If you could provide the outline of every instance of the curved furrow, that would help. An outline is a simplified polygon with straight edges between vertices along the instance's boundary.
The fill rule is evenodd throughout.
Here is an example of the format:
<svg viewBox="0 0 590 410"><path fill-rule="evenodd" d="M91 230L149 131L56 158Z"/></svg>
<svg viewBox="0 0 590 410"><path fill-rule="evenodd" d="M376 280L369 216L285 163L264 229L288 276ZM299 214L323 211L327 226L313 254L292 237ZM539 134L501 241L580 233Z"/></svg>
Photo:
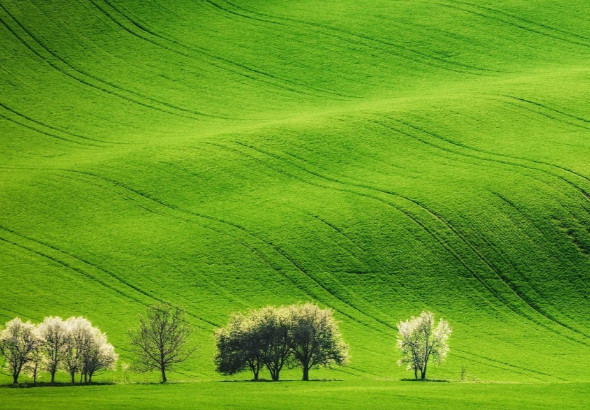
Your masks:
<svg viewBox="0 0 590 410"><path fill-rule="evenodd" d="M452 149L432 143L417 136L397 128L393 127L386 123L373 120L369 121L395 132L421 142L428 146L433 147L442 151L469 158L473 158L482 161L492 162L527 169L549 175L560 180L569 185L584 196L590 203L590 194L578 185L563 177L543 169L508 161L503 159L499 160L494 158L467 153ZM387 117L388 119L410 127L434 138L445 142L457 147L478 153L501 157L514 160L528 161L533 163L545 165L562 170L586 180L590 182L590 179L570 169L542 161L534 160L526 158L493 153L494 152L477 149L461 144L456 143L448 139L427 131L403 121Z"/></svg>
<svg viewBox="0 0 590 410"><path fill-rule="evenodd" d="M543 231L539 228L531 221L529 216L524 213L516 204L504 196L500 194L495 192L490 192L498 198L499 198L502 203L506 205L511 209L512 209L525 220L527 224L539 233L539 235L544 236ZM521 278L525 280L527 284L538 296L543 296L534 281L532 281L519 270L516 270L521 274ZM582 283L586 282L586 278L580 273L578 271L576 275L580 282ZM567 311L564 311L559 313L573 321L575 318L570 317ZM571 216L575 218L575 216L568 210L566 210ZM511 220L512 218L511 214L507 213L507 214ZM515 265L511 263L513 267Z"/></svg>
<svg viewBox="0 0 590 410"><path fill-rule="evenodd" d="M380 18L383 22L389 26L393 26L395 24L399 32L407 31L418 32L417 27L423 32L423 37L431 39L439 39L443 37L450 42L453 41L462 45L462 46L457 45L457 47L464 47L466 46L472 49L477 49L478 51L474 51L474 54L478 54L488 52L489 50L483 42L478 42L474 37L470 37L458 34L452 31L438 28L431 24L421 24L415 20L413 21L397 20L393 22L388 15L376 15L375 17Z"/></svg>
<svg viewBox="0 0 590 410"><path fill-rule="evenodd" d="M331 242L337 247L347 254L348 258L349 257L357 263L362 264L364 263L360 259L360 254L359 256L355 248L353 251L350 246L344 246L341 240L335 240ZM313 220L319 222L322 226L327 227L333 232L336 232L339 239L344 237L337 228L335 229L334 225L327 224L321 219L315 215L306 211L304 211L298 208L289 207L295 211L301 212ZM341 284L347 291L351 291L345 285ZM347 241L348 244L352 242ZM330 275L334 278L336 276Z"/></svg>
<svg viewBox="0 0 590 410"><path fill-rule="evenodd" d="M15 110L0 102L0 107L14 115L18 118L27 122L35 124L33 125L24 123L11 118L1 113L0 116L12 122L50 137L76 144L87 145L98 147L102 147L102 145L95 144L96 142L106 144L127 144L123 142L114 142L97 139L83 136L78 134L74 134L56 127L48 125L32 118ZM58 132L78 139L82 139L83 141L74 140L57 135L53 132ZM43 128L51 130L49 132ZM35 127L42 127L40 129Z"/></svg>
<svg viewBox="0 0 590 410"><path fill-rule="evenodd" d="M353 45L361 45L381 51L386 48L387 52L407 61L436 67L441 69L458 73L481 76L487 73L499 73L500 71L478 67L463 63L447 60L441 57L424 53L399 44L338 28L282 16L275 16L246 9L228 1L222 0L229 7L223 7L217 3L215 7L228 13L246 18L251 18L252 13L259 18L256 20L269 22L270 18L273 24L278 24L276 20L299 24L308 29L310 28L321 31L323 35L343 41ZM212 4L213 1L207 0L207 3ZM393 53L392 48L398 51ZM230 11L230 8L235 9Z"/></svg>
<svg viewBox="0 0 590 410"><path fill-rule="evenodd" d="M560 119L554 116L545 115L549 118L559 121L565 122L570 125L581 128L586 129L590 129L590 121L582 117L570 114L561 110L556 109L532 100L514 96L510 95L501 95L504 97L516 101L520 103L524 103L523 105L515 104L516 106L523 107L525 104L534 106L568 118L575 121L583 123L578 125L577 123ZM541 114L541 111L533 111L536 112Z"/></svg>
<svg viewBox="0 0 590 410"><path fill-rule="evenodd" d="M133 285L121 279L115 274L76 256L70 254L62 250L55 248L55 250L82 261L109 275L140 292L160 303L167 303L167 301L158 298L152 294L147 293ZM174 214L150 207L146 206L138 201L134 201L134 205L146 211L151 214L181 220L185 222L196 223L195 219L190 219L183 216ZM201 227L221 235L226 236L238 242L251 251L253 250L250 245L238 238L214 227L204 224L200 224ZM93 180L79 178L75 181L82 181L86 184L90 184L98 188L106 190L112 193L113 189L105 186ZM223 293L228 294L225 290L217 284L212 282L202 274L200 276L208 282L211 283L210 288L215 288ZM199 316L193 313L189 310L187 314L195 318L203 321L213 326L219 326L219 324L206 320ZM249 305L246 301L232 294L232 299L239 299L244 306ZM122 199L126 200L133 199L133 196L127 195L122 195ZM75 180L71 175L61 175L60 178L70 179ZM50 247L52 246L44 242L36 241L46 246ZM76 172L67 170L69 173ZM189 304L184 306L190 306L190 302ZM66 170L60 170L65 172Z"/></svg>
<svg viewBox="0 0 590 410"><path fill-rule="evenodd" d="M336 225L328 221L320 216L316 213L312 213L306 212L308 216L319 221L330 228L343 238L345 238L348 243L352 244L355 249L357 250L352 253L358 258L358 251L364 253L367 251L352 239L350 237L347 233Z"/></svg>
<svg viewBox="0 0 590 410"><path fill-rule="evenodd" d="M133 199L138 195L134 192L129 196L129 190L125 190L121 192L116 192L124 200L134 200L134 206L138 207L151 214L168 218L172 218L186 222L197 224L194 218L189 218L183 215L173 214L167 210L165 211L144 205L145 204ZM259 258L268 266L277 271L281 269L277 264L273 264L266 256L256 248L239 238L222 230L216 228L207 224L200 223L199 226L206 229L228 238L239 243ZM79 178L77 179L70 175L61 175L60 178L74 180L78 182L82 181L84 184L88 184L111 193L114 191L112 186L106 186L93 179L82 178L83 175L87 177L89 175L85 173L81 175L74 175ZM224 288L215 283L210 281L205 275L199 275L210 284L209 288L215 288L227 295L229 295ZM230 298L237 299L245 306L250 305L247 301L232 294ZM75 171L67 170L60 170L65 172L77 174ZM298 288L305 294L305 290L298 284ZM104 182L104 179L97 177L96 179ZM191 313L191 316L197 317ZM159 302L164 302L158 299Z"/></svg>
<svg viewBox="0 0 590 410"><path fill-rule="evenodd" d="M578 185L562 176L540 168L515 162L514 160L522 161L547 166L564 171L570 174L583 179L587 182L590 182L590 178L567 168L543 161L493 152L458 143L452 140L408 122L390 117L384 117L387 119L396 122L430 137L447 143L457 148L463 149L477 154L471 154L438 146L434 144L428 144L437 147L443 150L468 157L476 158L485 161L494 162L516 167L528 169L547 174L559 179L570 185L584 195L585 198L590 200L590 193ZM381 125L394 131L416 139L423 142L423 139L419 139L414 135L387 125L381 122ZM476 155L478 154L484 154L489 156Z"/></svg>
<svg viewBox="0 0 590 410"><path fill-rule="evenodd" d="M358 97L327 90L319 89L310 85L300 83L283 78L279 78L258 68L254 68L236 61L231 60L220 55L214 54L208 51L204 48L193 45L189 46L165 35L156 32L144 24L140 24L114 6L107 0L100 0L112 10L111 13L97 3L97 0L91 0L92 4L119 26L129 33L153 44L188 58L193 58L196 56L205 56L217 62L214 66L218 68L223 69L256 81L260 81L272 86L299 94L317 97L320 96L337 100L345 100ZM130 27L120 22L113 14L114 13L136 29ZM164 45L160 42L148 37L149 35L167 43L169 45ZM305 89L314 90L317 94L311 93ZM183 52L174 47L179 47L186 51ZM135 30L140 30L139 34ZM193 54L186 54L188 52Z"/></svg>
<svg viewBox="0 0 590 410"><path fill-rule="evenodd" d="M481 9L490 12L502 15L508 18L518 21L522 22L524 24L530 24L552 31L567 35L583 40L590 41L590 38L577 33L572 32L554 27L535 21L528 19L500 10L493 8L489 6L484 6L460 0L456 0L455 2L471 7Z"/></svg>
<svg viewBox="0 0 590 410"><path fill-rule="evenodd" d="M433 3L442 7L461 11L487 19L493 20L528 32L540 35L545 37L575 45L581 46L586 48L590 48L590 43L569 39L561 35L548 33L537 28L527 27L524 23L512 21L505 17L499 17L479 11L475 11L465 7L461 7L456 4L465 4L462 2L457 2L452 4L448 3L442 3L439 2Z"/></svg>
<svg viewBox="0 0 590 410"><path fill-rule="evenodd" d="M589 131L590 127L583 124L578 124L569 120L564 119L557 116L553 114L549 114L543 111L540 111L538 108L532 107L528 104L526 104L510 101L500 101L504 104L510 105L510 106L536 114L557 122L562 123L567 125Z"/></svg>
<svg viewBox="0 0 590 410"><path fill-rule="evenodd" d="M499 360L490 358L482 355L478 351L478 354L471 353L471 352L460 349L455 348L452 350L468 355L477 357L485 360L491 362L495 363L512 368L515 368L524 371L548 377L550 378L555 376L544 372L512 364ZM559 377L557 377L559 380L566 381L566 379Z"/></svg>
<svg viewBox="0 0 590 410"><path fill-rule="evenodd" d="M207 289L214 291L216 295L223 295L226 302L232 305L232 307L237 307L238 302L244 309L251 307L251 301L247 300L240 296L230 292L223 286L211 279L206 275L198 271L196 271L200 280L207 284ZM174 260L170 260L169 263L176 268L176 272L183 272L183 267L180 263ZM230 237L226 232L209 227L203 227L222 236ZM248 250L252 249L247 243L237 238L237 242L243 246ZM220 327L220 324L216 322L215 327ZM184 302L182 306L186 308L187 304ZM195 275L195 271L191 271L191 274Z"/></svg>
<svg viewBox="0 0 590 410"><path fill-rule="evenodd" d="M50 49L22 24L0 3L0 8L20 29L41 51L36 50L35 47L28 42L0 16L0 23L22 44L42 61L50 66L60 73L84 85L132 103L137 104L146 108L153 109L164 113L197 120L205 117L214 118L230 119L180 107L146 96L131 90L125 89L109 81L97 77L79 69ZM47 52L47 56L42 54Z"/></svg>
<svg viewBox="0 0 590 410"><path fill-rule="evenodd" d="M275 167L269 164L268 162L240 150L220 144L208 142L207 144L232 152L252 160L256 162L264 168L269 169L288 178L296 180L305 184L324 189L330 189L336 191L359 196L366 198L380 200L380 199L365 195L353 190L326 185L326 183L318 183L302 177L287 171L281 167ZM334 225L328 223L331 227L343 235L345 235L343 231ZM371 301L361 298L362 302L368 304L368 308L372 309ZM388 273L379 263L378 268L382 274L388 274ZM391 287L391 282L386 282L381 279L382 286ZM252 148L243 144L236 142L237 145L252 149ZM340 282L340 280L332 275L335 281ZM385 312L379 311L379 313L388 316ZM396 208L396 210L404 214L402 210ZM364 252L367 251L355 245ZM309 214L316 220L316 216ZM387 325L393 329L396 329L390 325ZM336 181L328 181L332 183ZM349 240L354 243L350 238ZM412 233L408 231L410 235Z"/></svg>
<svg viewBox="0 0 590 410"><path fill-rule="evenodd" d="M28 318L33 319L31 316L18 312L14 310L8 309L5 307L0 306L0 309L6 312L10 312L10 316L5 316L8 317L18 317L27 319ZM9 246L14 247L14 245L10 244L6 244Z"/></svg>
<svg viewBox="0 0 590 410"><path fill-rule="evenodd" d="M541 376L545 376L529 369L518 366L510 365L510 364L498 361L487 360L484 358L474 354L459 350L460 349L453 348L453 356L475 363L483 365L487 367L492 367L500 369L503 371L507 371L521 375L527 376L542 382L547 382L547 378L541 378ZM478 360L477 358L480 358L484 360ZM461 352L456 354L456 351ZM561 378L560 378L562 380L566 380ZM464 355L468 354L469 356Z"/></svg>
<svg viewBox="0 0 590 410"><path fill-rule="evenodd" d="M464 162L472 165L480 162L481 158L473 155L465 155L457 151L436 144L398 128L394 127L387 122L381 121L382 120L367 119L366 122L376 125L381 128L409 138L410 139L417 141L429 147L434 148L435 151L442 151L442 153L434 153L433 151L432 155L448 160L448 156L443 153L453 154L461 158ZM469 162L466 158L476 160L473 162ZM386 116L386 119L391 121L393 119ZM297 159L304 160L299 158Z"/></svg>
<svg viewBox="0 0 590 410"><path fill-rule="evenodd" d="M524 371L516 370L512 368L506 366L502 366L498 364L494 364L484 361L475 359L471 357L462 355L462 354L453 353L453 356L475 363L488 367L499 369L503 371L509 371L509 372L523 376L529 377L535 380L542 382L546 382L547 380L546 378L542 378L537 375L532 375L529 373L525 373Z"/></svg>
<svg viewBox="0 0 590 410"><path fill-rule="evenodd" d="M528 297L525 301L525 295L521 292L509 285L508 286L521 298L534 309L539 311L542 315L564 327L569 329L585 337L590 337L590 336L557 319L552 315L544 311L539 310L539 307ZM586 198L590 200L590 198L585 191L570 181L560 176L538 168L525 166L520 164L514 164L503 161L497 161L489 158L473 156L468 156L478 158L482 160L498 162L504 164L513 165L538 171L545 173L557 178L570 185L583 194ZM400 130L390 127L385 124L380 124L395 131L411 137L415 137L411 134L408 134ZM489 268L493 270L496 274L501 276L498 270L494 269L486 260L482 258L483 261L485 261ZM447 151L459 155L467 155L451 150ZM413 200L406 198L408 200L417 204L415 205L423 206L423 205ZM480 256L481 256L477 250L470 245L469 246ZM429 213L433 213L433 217L438 215L429 210L428 210ZM442 148L432 144L427 144L442 149ZM399 194L391 192L391 194L400 196ZM506 279L502 277L502 280L507 283ZM461 239L467 244L468 244L464 238ZM448 227L454 231L454 228ZM445 222L442 218L441 222ZM458 233L454 232L459 236Z"/></svg>
<svg viewBox="0 0 590 410"><path fill-rule="evenodd" d="M291 162L280 156L266 152L252 146L239 144L289 164L307 173L328 181L348 186L361 188L399 198L416 206L441 223L473 254L499 279L509 292L535 313L560 326L587 338L590 337L581 331L561 322L530 304L527 300L522 298L522 293L509 284L511 283L487 261L480 252L476 249L446 221L419 202L394 192L380 189L362 183L342 181L332 177L328 177L307 169ZM548 327L519 309L515 309L502 293L489 285L484 278L467 264L463 259L444 239L439 237L433 229L429 228L426 224L399 205L394 204L379 197L367 194L363 195L385 203L401 212L428 233L448 252L483 286L500 301L515 313L521 315L534 322L562 336L562 334L553 329ZM585 345L585 341L575 341ZM361 193L354 191L346 191L356 193L360 195Z"/></svg>
<svg viewBox="0 0 590 410"><path fill-rule="evenodd" d="M294 178L300 181L311 185L353 194L376 200L398 211L418 225L431 236L449 253L481 284L491 293L495 295L498 299L517 314L522 314L510 306L498 296L497 292L490 288L480 276L474 272L455 250L449 247L445 240L439 237L421 221L398 205L374 195L369 194L352 189L342 188L336 188L328 185L315 183L300 177L293 176L282 169L278 170L267 165L268 168L277 170L283 174ZM363 188L376 191L365 185L343 182L334 178L322 175L312 171L308 170L290 162L281 157L242 143L236 143L238 144L281 161L286 162L305 173L329 182L338 184L355 188ZM378 192L392 195L391 193L377 190ZM398 196L409 201L406 197Z"/></svg>
<svg viewBox="0 0 590 410"><path fill-rule="evenodd" d="M127 294L116 287L108 284L101 280L71 265L66 262L62 261L55 257L49 255L40 251L35 250L32 248L25 245L19 244L13 241L0 237L0 241L4 242L11 245L15 247L52 261L56 264L66 268L79 274L90 280L97 282L104 287L114 292L119 294L124 297L132 300L138 303L143 303L138 299L133 297Z"/></svg>
<svg viewBox="0 0 590 410"><path fill-rule="evenodd" d="M575 328L554 316L543 309L529 297L525 293L521 292L518 288L511 285L511 281L496 267L484 257L482 253L465 238L461 233L439 214L428 208L418 201L407 198L405 198L421 207L433 216L438 219L454 233L467 247L471 249L474 254L493 272L511 289L514 294L526 304L541 315L563 327L568 329L586 338L590 339L590 335L583 332ZM532 286L534 291L536 287Z"/></svg>
<svg viewBox="0 0 590 410"><path fill-rule="evenodd" d="M389 328L393 327L386 322L365 313L360 310L334 293L322 283L313 277L308 270L296 261L293 257L270 241L260 236L240 225L220 218L207 215L197 212L185 210L176 206L169 204L122 183L111 178L94 174L89 172L66 169L61 171L84 175L103 180L122 189L135 194L151 203L173 212L195 217L216 223L233 229L239 231L252 238L258 243L263 244L276 255L278 255L304 277L311 281L328 295L363 316L370 318L376 322ZM376 328L371 324L362 322L336 306L331 305L332 308L344 316L352 320L360 323L377 331L382 331L382 329ZM294 283L295 279L283 273L282 268L276 271L281 274L287 279ZM304 292L314 296L307 288ZM316 298L321 300L321 296ZM185 219L190 221L193 219Z"/></svg>
<svg viewBox="0 0 590 410"><path fill-rule="evenodd" d="M239 63L229 59L224 59L220 56L212 53L201 47L195 46L194 44L190 45L179 42L173 38L166 37L161 34L155 34L160 37L173 43L188 49L192 49L204 54L210 58L214 59L216 58L228 63L228 64L237 66L245 70L267 77L280 83L284 83L292 86L315 91L318 95L323 94L325 97L337 100L357 99L362 98L356 95L344 93L330 88L321 88L302 81L299 79L295 80L277 76L258 68L251 67L243 63ZM183 19L185 16L176 13L170 10L157 0L155 0L159 7L166 9L167 12L171 13L177 18ZM204 0L204 4L213 4L206 0ZM313 95L315 94L305 93L308 95ZM295 91L288 88L285 88L291 91ZM300 92L302 90L294 90Z"/></svg>
<svg viewBox="0 0 590 410"><path fill-rule="evenodd" d="M490 191L493 195L499 198L502 203L506 205L510 208L515 210L518 215L519 215L530 224L530 226L534 229L541 235L543 235L543 231L538 227L531 221L529 216L516 204L503 195L493 191ZM571 210L564 207L564 211L568 213L572 218L578 220L574 214ZM586 279L582 275L578 275L579 279L584 280Z"/></svg>
<svg viewBox="0 0 590 410"><path fill-rule="evenodd" d="M480 235L479 237L485 244L485 246L495 253L498 258L507 266L515 272L519 274L529 287L535 292L537 296L542 296L536 286L534 281L531 281L517 265L514 261L510 259L487 239L485 235ZM543 233L518 207L510 202L516 210L530 225L534 229L540 234L543 235ZM499 212L506 215L510 220L517 224L512 214L491 203L491 206ZM509 201L500 194L490 190L491 194L499 198L503 202L507 202Z"/></svg>
<svg viewBox="0 0 590 410"><path fill-rule="evenodd" d="M556 178L561 181L570 186L577 191L590 202L590 194L583 188L562 176L544 169L503 160L499 160L492 158L469 154L445 147L437 145L416 136L416 134L411 134L382 122L371 120L369 121L395 132L417 140L431 147L433 147L442 151L465 157L472 158L482 161L486 161L495 162L501 164L519 167L541 173ZM547 166L564 171L570 174L590 182L589 178L571 169L543 161L494 153L489 151L480 150L469 147L462 144L457 144L447 138L436 136L435 138L442 140L458 147L477 152L486 153L494 156L498 156L518 160L527 161L533 163ZM431 136L437 135L407 123L400 120L393 120L411 127Z"/></svg>
<svg viewBox="0 0 590 410"><path fill-rule="evenodd" d="M22 238L47 248L78 261L99 271L111 277L117 281L139 293L159 303L168 303L168 302L155 296L151 293L149 293L127 281L114 273L101 267L94 263L56 247L46 242L31 238L4 227L0 226L0 228ZM195 221L176 215L172 215L149 208L140 203L135 202L135 205L148 212L159 216L170 217L194 223ZM187 310L187 314L192 317L200 320L213 326L218 326L218 324L207 320ZM209 226L202 225L203 228L207 229L219 234L227 235L221 231ZM85 179L83 183L90 183L96 187L106 189L105 187L93 181ZM66 175L62 175L61 178L72 179ZM245 246L248 246L242 241L238 241ZM215 283L213 287L220 288ZM127 195L123 199L130 199ZM242 299L242 303L247 304ZM139 302L145 305L147 305L143 302Z"/></svg>
<svg viewBox="0 0 590 410"><path fill-rule="evenodd" d="M84 266L88 266L106 275L127 288L159 303L165 303L167 302L147 292L127 281L123 279L119 276L89 261L65 251L45 242L25 236L5 227L0 226L0 230L7 232L17 237L33 243L37 246L45 249L39 250L35 249L31 246L24 245L16 241L0 237L0 240L6 242L52 261L93 281L97 282L102 286L119 294L137 303L147 306L148 304L141 300L123 291L118 287L109 284L95 275L89 273L84 269L73 265L80 264ZM204 318L198 316L190 312L186 312L191 316L199 320L212 326L218 326L218 325ZM64 260L69 258L71 261ZM207 327L202 329L209 330ZM58 256L54 256L56 252Z"/></svg>
<svg viewBox="0 0 590 410"><path fill-rule="evenodd" d="M130 63L127 53L121 54L113 50L107 42L98 41L90 35L81 30L75 31L75 26L66 19L62 19L61 21L55 22L57 28L68 27L71 31L63 31L70 37L69 41L75 41L79 47L83 47L84 51L95 55L95 59L102 61L103 57L97 57L101 53L111 60L111 66L118 67L124 67L127 74L132 74L131 70L126 70ZM142 83L142 78L147 78L158 77L173 81L162 73L163 69L162 63L165 63L165 69L166 73L179 71L188 78L197 79L209 71L203 67L194 65L190 66L183 62L168 58L161 53L142 60L141 67L132 66L134 77L137 69L140 68L139 75L144 76L134 78L134 82ZM79 13L89 14L88 19L96 18L101 21L101 26L112 26L115 31L114 35L119 36L121 27L113 24L112 20L102 13L97 13L96 7L90 2L83 2L80 6L85 8ZM36 9L38 9L40 14L46 15L46 11L35 4ZM109 70L109 74L114 77L116 75L113 71ZM105 66L108 63L105 58Z"/></svg>
<svg viewBox="0 0 590 410"><path fill-rule="evenodd" d="M73 140L59 136L58 135L41 130L35 127L19 121L7 116L4 114L0 113L0 117L15 124L36 132L49 137L55 139L66 142L88 147L100 147L102 146L90 143L83 143L79 141Z"/></svg>
<svg viewBox="0 0 590 410"><path fill-rule="evenodd" d="M260 164L263 168L268 169L285 176L288 178L296 180L305 184L324 189L330 189L341 192L357 195L359 195L357 192L346 189L337 188L321 183L317 183L298 176L283 169L283 168L271 166L268 162L262 160L254 156L234 148L220 144L208 142L207 144L229 151L250 159ZM364 314L393 329L396 329L392 325L382 321L374 316L370 315L365 311ZM367 303L366 309L372 309L372 305L371 302L361 297L362 303ZM341 286L345 287L338 278L333 275L330 276ZM382 273L387 273L380 265L379 267ZM391 283L386 283L382 281L383 285L386 286L391 285ZM380 314L384 314L387 316L384 312L379 311ZM332 225L336 229L340 232L340 230ZM239 145L244 145L239 143L235 143Z"/></svg>

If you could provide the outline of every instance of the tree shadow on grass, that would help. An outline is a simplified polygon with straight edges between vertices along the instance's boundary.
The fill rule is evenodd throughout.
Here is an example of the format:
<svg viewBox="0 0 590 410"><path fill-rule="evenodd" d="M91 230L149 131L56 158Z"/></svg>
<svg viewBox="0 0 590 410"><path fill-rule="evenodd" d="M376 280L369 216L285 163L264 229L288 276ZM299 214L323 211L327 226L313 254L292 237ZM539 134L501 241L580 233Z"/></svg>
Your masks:
<svg viewBox="0 0 590 410"><path fill-rule="evenodd" d="M218 382L223 383L291 383L296 382L307 383L330 382L342 382L342 379L316 379L305 381L294 379L283 380L275 381L267 379L263 379L255 380L222 380Z"/></svg>
<svg viewBox="0 0 590 410"><path fill-rule="evenodd" d="M49 387L57 387L55 388L64 387L84 387L94 386L113 385L117 384L113 382L103 382L81 383L62 383L58 382L54 383L46 382L30 383L24 382L26 383L10 384L1 384L0 388L9 388L13 389L26 388Z"/></svg>
<svg viewBox="0 0 590 410"><path fill-rule="evenodd" d="M403 378L405 379L400 379L400 381L405 382L410 382L429 383L429 382L436 383L451 383L451 381L450 380L442 379L427 379L423 380L421 379L407 378Z"/></svg>

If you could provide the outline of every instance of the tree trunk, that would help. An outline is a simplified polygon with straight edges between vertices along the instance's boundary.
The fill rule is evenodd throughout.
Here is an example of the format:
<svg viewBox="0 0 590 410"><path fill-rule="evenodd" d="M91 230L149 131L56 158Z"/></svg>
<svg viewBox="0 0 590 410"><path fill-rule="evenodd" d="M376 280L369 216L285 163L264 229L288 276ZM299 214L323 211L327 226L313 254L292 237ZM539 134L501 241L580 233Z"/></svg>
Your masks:
<svg viewBox="0 0 590 410"><path fill-rule="evenodd" d="M424 380L426 379L426 374L428 362L428 358L427 358L424 363L421 373L421 379Z"/></svg>
<svg viewBox="0 0 590 410"><path fill-rule="evenodd" d="M13 373L13 384L18 384L18 381L19 373Z"/></svg>
<svg viewBox="0 0 590 410"><path fill-rule="evenodd" d="M52 370L51 375L51 383L53 384L55 381L55 375L56 371L54 370Z"/></svg>
<svg viewBox="0 0 590 410"><path fill-rule="evenodd" d="M273 370L275 371L271 371L271 377L273 381L279 381L279 371L277 370Z"/></svg>
<svg viewBox="0 0 590 410"><path fill-rule="evenodd" d="M161 373L162 379L162 383L166 383L167 381L166 373L165 372L165 366L161 366Z"/></svg>
<svg viewBox="0 0 590 410"><path fill-rule="evenodd" d="M75 384L75 372L70 372L71 378L71 383L74 384Z"/></svg>
<svg viewBox="0 0 590 410"><path fill-rule="evenodd" d="M426 376L426 368L423 368L425 369L421 371L421 380L425 380Z"/></svg>
<svg viewBox="0 0 590 410"><path fill-rule="evenodd" d="M418 378L418 376L417 371L418 371L417 367L414 367L414 370L415 380L419 379Z"/></svg>
<svg viewBox="0 0 590 410"><path fill-rule="evenodd" d="M258 380L259 374L260 366L251 361L249 361L248 364L253 374L253 380L256 381Z"/></svg>
<svg viewBox="0 0 590 410"><path fill-rule="evenodd" d="M308 381L309 379L309 366L306 364L304 364L303 367L303 375L302 380L304 381Z"/></svg>

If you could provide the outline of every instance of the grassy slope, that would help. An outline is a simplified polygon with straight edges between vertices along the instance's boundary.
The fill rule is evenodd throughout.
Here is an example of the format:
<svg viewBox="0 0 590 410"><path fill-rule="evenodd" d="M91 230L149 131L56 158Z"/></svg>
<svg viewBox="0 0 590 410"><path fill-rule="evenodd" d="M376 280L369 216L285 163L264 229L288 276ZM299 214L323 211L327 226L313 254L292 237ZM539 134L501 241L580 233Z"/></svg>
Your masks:
<svg viewBox="0 0 590 410"><path fill-rule="evenodd" d="M448 318L455 329L448 364L432 372L433 377L457 379L464 363L472 379L518 381L590 380L590 316L588 309L590 266L590 86L590 25L583 18L586 1L419 2L415 1L328 2L230 1L95 0L84 2L33 0L2 0L0 10L0 273L0 321L18 315L38 321L48 314L84 314L105 330L124 357L128 346L126 330L145 305L164 300L184 303L198 329L199 355L183 370L183 379L214 379L211 330L225 322L229 312L265 305L314 300L335 310L352 353L352 365L340 372L318 372L317 376L333 378L400 378L406 374L395 366L395 322L427 307Z"/></svg>

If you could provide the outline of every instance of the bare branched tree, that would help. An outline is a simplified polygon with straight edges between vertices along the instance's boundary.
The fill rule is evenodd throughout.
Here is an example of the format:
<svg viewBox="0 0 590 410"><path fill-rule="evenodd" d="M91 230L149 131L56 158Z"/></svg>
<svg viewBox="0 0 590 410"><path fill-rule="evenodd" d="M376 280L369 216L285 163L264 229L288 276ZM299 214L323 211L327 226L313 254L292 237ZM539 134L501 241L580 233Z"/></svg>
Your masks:
<svg viewBox="0 0 590 410"><path fill-rule="evenodd" d="M183 362L189 358L195 349L188 346L188 339L192 332L191 326L186 322L184 311L179 307L163 304L148 308L147 312L139 317L139 328L130 331L131 343L136 354L136 362L138 369L146 371L158 369L161 373L162 383L167 382L166 372L172 368L175 364Z"/></svg>

